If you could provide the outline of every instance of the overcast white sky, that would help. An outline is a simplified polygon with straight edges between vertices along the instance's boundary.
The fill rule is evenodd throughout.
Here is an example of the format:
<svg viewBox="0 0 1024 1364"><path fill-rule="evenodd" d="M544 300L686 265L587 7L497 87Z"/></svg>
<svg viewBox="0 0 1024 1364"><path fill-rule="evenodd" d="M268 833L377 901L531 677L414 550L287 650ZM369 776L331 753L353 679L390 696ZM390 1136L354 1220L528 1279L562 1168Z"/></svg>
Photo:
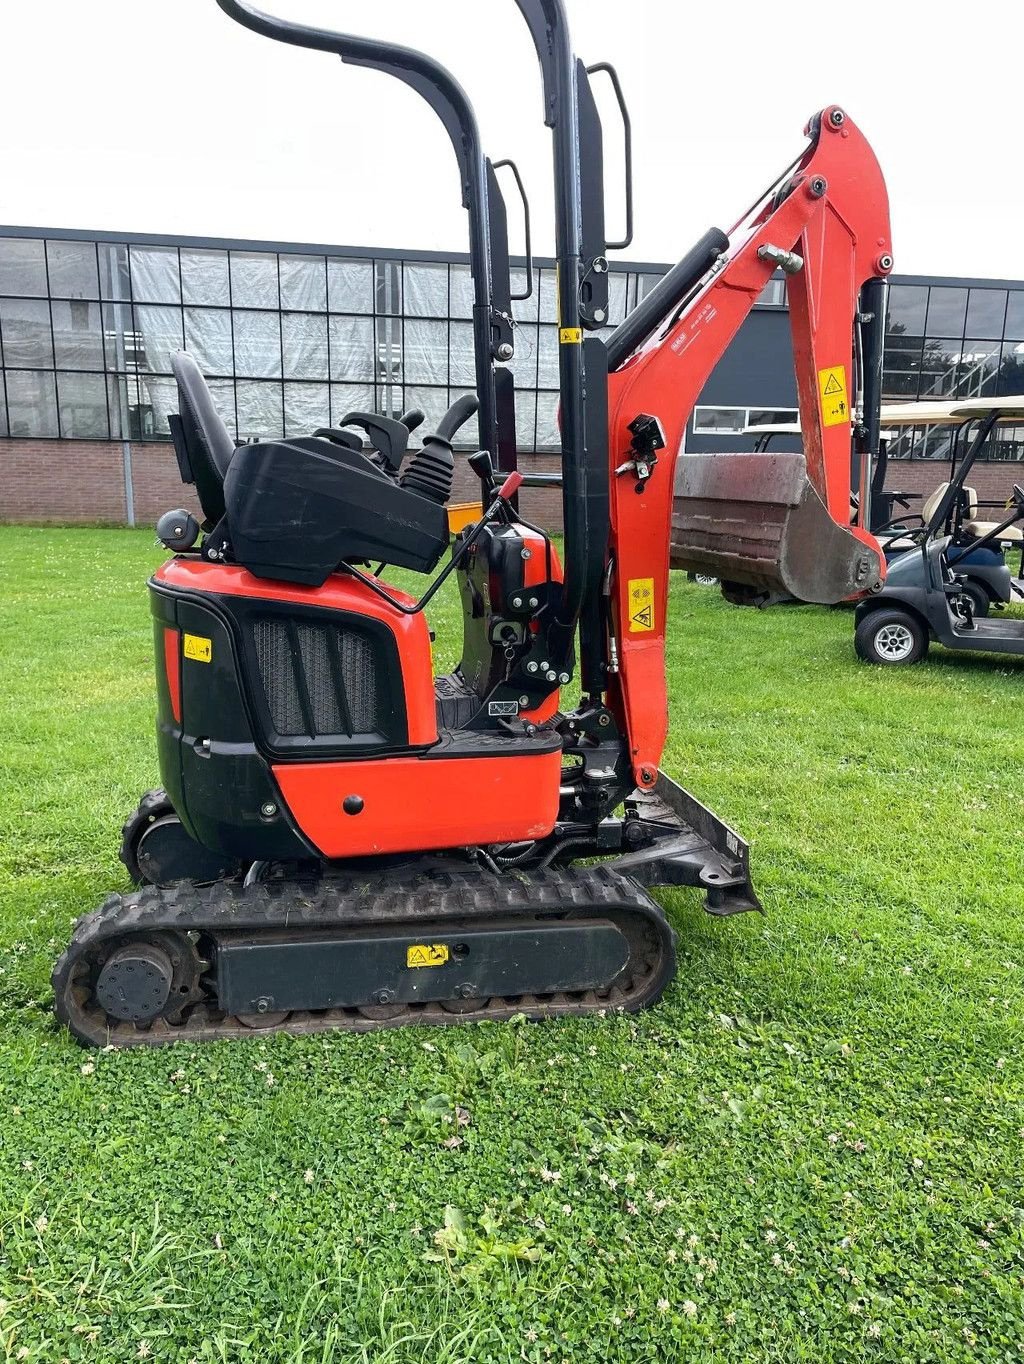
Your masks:
<svg viewBox="0 0 1024 1364"><path fill-rule="evenodd" d="M238 28L208 0L0 0L0 126L5 130L0 179L0 223L464 251L467 238L452 154L439 124L413 92L381 75L267 41ZM1024 5L999 0L966 8L891 0L775 4L752 0L709 6L669 0L568 0L577 52L588 62L611 59L619 68L634 122L637 224L630 260L674 261L709 224L727 227L799 150L806 117L829 101L841 102L875 146L889 185L897 272L1024 277L1024 177L1019 172ZM539 77L527 31L512 0L270 0L261 6L289 17L420 46L450 66L476 105L488 154L518 159L535 207L535 251L551 251L549 135L542 125ZM618 142L608 137L609 203L615 199Z"/></svg>

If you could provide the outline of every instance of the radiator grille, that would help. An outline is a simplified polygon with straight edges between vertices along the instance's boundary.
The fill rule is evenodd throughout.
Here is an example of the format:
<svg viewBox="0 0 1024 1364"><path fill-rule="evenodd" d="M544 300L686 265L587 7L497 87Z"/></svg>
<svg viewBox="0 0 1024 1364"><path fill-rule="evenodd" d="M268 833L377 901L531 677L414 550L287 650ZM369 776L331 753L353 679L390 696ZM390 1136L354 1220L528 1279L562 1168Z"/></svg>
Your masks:
<svg viewBox="0 0 1024 1364"><path fill-rule="evenodd" d="M253 639L264 693L274 730L283 737L351 736L379 731L377 661L372 641L359 634L332 625L267 618L253 621Z"/></svg>

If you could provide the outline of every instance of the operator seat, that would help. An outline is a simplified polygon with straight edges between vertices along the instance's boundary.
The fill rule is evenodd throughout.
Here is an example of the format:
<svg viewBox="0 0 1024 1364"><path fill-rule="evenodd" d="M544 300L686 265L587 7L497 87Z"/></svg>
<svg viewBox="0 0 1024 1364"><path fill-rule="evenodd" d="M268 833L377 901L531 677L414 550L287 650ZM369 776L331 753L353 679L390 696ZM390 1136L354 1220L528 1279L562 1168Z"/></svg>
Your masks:
<svg viewBox="0 0 1024 1364"><path fill-rule="evenodd" d="M217 411L204 376L193 357L183 350L172 356L172 369L177 385L179 401L178 424L170 423L183 480L194 484L208 530L216 525L225 514L223 483L235 449L235 444L223 420Z"/></svg>

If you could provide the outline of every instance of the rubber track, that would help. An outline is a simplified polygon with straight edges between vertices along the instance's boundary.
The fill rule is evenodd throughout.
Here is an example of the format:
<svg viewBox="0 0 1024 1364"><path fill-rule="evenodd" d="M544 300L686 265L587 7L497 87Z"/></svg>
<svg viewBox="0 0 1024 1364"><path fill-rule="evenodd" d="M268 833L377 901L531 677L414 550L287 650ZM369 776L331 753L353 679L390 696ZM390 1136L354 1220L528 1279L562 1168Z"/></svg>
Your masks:
<svg viewBox="0 0 1024 1364"><path fill-rule="evenodd" d="M56 1014L78 1040L88 1045L140 1046L228 1038L249 1038L273 1032L301 1034L337 1029L361 1031L412 1024L448 1024L508 1018L521 1013L533 1018L586 1014L609 1008L635 1011L657 1002L675 970L674 935L659 905L632 880L601 866L498 877L471 869L395 876L338 876L307 885L285 882L242 886L234 881L205 886L146 887L127 895L112 894L99 909L80 919L52 974ZM625 932L632 950L623 985L606 990L492 999L479 1007L451 1013L437 1003L392 1006L292 1012L284 1021L265 1028L251 1027L204 1004L195 1005L178 1024L159 1019L147 1027L115 1022L82 994L75 967L113 939L154 932L200 933L216 940L219 933L260 930L363 929L367 926L407 925L412 936L430 936L432 927L521 915L527 922L537 915L612 917Z"/></svg>

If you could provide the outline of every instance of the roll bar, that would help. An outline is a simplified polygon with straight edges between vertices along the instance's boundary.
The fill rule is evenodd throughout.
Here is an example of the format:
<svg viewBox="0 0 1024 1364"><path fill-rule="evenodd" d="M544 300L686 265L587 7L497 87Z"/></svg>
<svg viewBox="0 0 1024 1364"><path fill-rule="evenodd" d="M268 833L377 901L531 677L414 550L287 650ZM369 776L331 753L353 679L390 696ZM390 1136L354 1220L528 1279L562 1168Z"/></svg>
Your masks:
<svg viewBox="0 0 1024 1364"><path fill-rule="evenodd" d="M483 152L474 110L461 86L446 68L426 54L400 45L300 24L260 11L242 0L215 0L222 11L237 23L262 36L295 46L332 53L346 63L378 70L398 79L416 91L437 114L449 135L459 166L463 204L469 215L470 261L474 285L473 326L476 385L480 403L481 444L496 454L499 468L515 467L515 419L511 375L504 371L496 386L493 361L512 359L513 347L506 216L504 203L492 163Z"/></svg>

